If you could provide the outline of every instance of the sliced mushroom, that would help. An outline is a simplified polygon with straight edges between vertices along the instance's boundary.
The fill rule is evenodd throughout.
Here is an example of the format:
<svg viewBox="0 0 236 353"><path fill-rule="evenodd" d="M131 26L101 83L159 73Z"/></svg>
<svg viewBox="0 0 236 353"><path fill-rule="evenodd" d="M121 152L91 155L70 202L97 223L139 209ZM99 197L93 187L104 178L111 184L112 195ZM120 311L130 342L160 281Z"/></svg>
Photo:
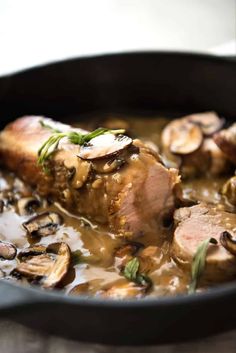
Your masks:
<svg viewBox="0 0 236 353"><path fill-rule="evenodd" d="M87 295L89 292L89 286L90 288L89 282L87 282L79 284L72 288L72 290L70 290L69 294L74 295Z"/></svg>
<svg viewBox="0 0 236 353"><path fill-rule="evenodd" d="M42 245L36 245L22 250L18 255L18 259L21 261L25 260L26 258L43 254L46 252L46 247Z"/></svg>
<svg viewBox="0 0 236 353"><path fill-rule="evenodd" d="M199 127L193 124L185 123L185 124L181 126L178 132L173 139L171 144L170 147L170 151L175 154L185 155L188 154L192 153L200 148L201 145L203 140L202 135L202 133Z"/></svg>
<svg viewBox="0 0 236 353"><path fill-rule="evenodd" d="M121 135L108 134L104 134L96 137L90 140L90 142L82 146L81 147L78 156L79 157L86 160L92 160L106 157L117 154L127 148L132 144L132 139L127 136Z"/></svg>
<svg viewBox="0 0 236 353"><path fill-rule="evenodd" d="M199 166L202 161L202 165L205 158L206 161L205 164L208 165L207 171L210 175L217 176L224 174L226 174L230 169L231 165L229 161L219 147L217 146L212 138L205 138L202 148L201 147L202 153L202 157L199 162ZM207 154L209 157L209 161L207 164Z"/></svg>
<svg viewBox="0 0 236 353"><path fill-rule="evenodd" d="M66 243L53 243L46 248L46 252L42 253L38 252L38 253L28 257L16 267L15 272L25 276L31 279L41 279L41 283L44 288L51 288L56 286L63 278L68 271L70 263L71 255L69 247Z"/></svg>
<svg viewBox="0 0 236 353"><path fill-rule="evenodd" d="M100 279L94 279L87 282L81 283L72 288L69 293L71 295L81 295L86 296L95 295L100 289L102 284L102 280Z"/></svg>
<svg viewBox="0 0 236 353"><path fill-rule="evenodd" d="M227 129L223 130L222 130L214 135L214 140L215 142L218 146L225 154L228 159L235 164L236 164L236 124L235 122L232 126Z"/></svg>
<svg viewBox="0 0 236 353"><path fill-rule="evenodd" d="M236 255L236 238L233 237L228 231L224 231L220 236L220 241L223 247L231 253L231 254Z"/></svg>
<svg viewBox="0 0 236 353"><path fill-rule="evenodd" d="M221 118L214 112L203 112L205 113L193 114L185 117L188 121L193 123L199 125L202 131L205 136L210 136L212 135L221 129L224 124L225 120Z"/></svg>
<svg viewBox="0 0 236 353"><path fill-rule="evenodd" d="M169 150L171 153L179 155L186 155L190 154L199 149L203 141L203 135L201 130L199 126L190 122L189 122L184 119L177 119L168 124L163 131L162 136L162 143L164 150Z"/></svg>
<svg viewBox="0 0 236 353"><path fill-rule="evenodd" d="M54 253L58 254L57 255L56 260L53 265L45 280L44 281L43 286L44 288L48 288L53 287L60 282L67 272L69 268L71 256L71 253L69 247L66 243L52 243L54 244L50 244L47 248L47 252Z"/></svg>
<svg viewBox="0 0 236 353"><path fill-rule="evenodd" d="M65 167L70 171L70 173L69 177L71 186L75 189L78 189L82 187L89 177L89 176L91 169L91 163L89 162L78 159L77 156L75 156L68 159L67 158L64 162Z"/></svg>
<svg viewBox="0 0 236 353"><path fill-rule="evenodd" d="M231 178L223 185L222 192L222 193L226 198L229 203L235 206L236 206L236 176L235 176Z"/></svg>
<svg viewBox="0 0 236 353"><path fill-rule="evenodd" d="M16 268L15 271L23 275L32 279L43 277L46 277L49 271L51 271L52 266L54 262L55 261L53 257L46 253L41 253L43 254L39 254L32 256L31 256L27 259L19 264Z"/></svg>
<svg viewBox="0 0 236 353"><path fill-rule="evenodd" d="M36 209L40 207L40 202L38 199L31 197L24 197L26 198L21 198L17 203L18 211L20 215L26 215L34 213L36 210Z"/></svg>
<svg viewBox="0 0 236 353"><path fill-rule="evenodd" d="M5 242L0 241L0 258L2 258L8 260L13 260L15 258L17 251L16 247L13 244Z"/></svg>
<svg viewBox="0 0 236 353"><path fill-rule="evenodd" d="M53 234L56 232L59 226L63 222L62 218L58 213L54 212L45 212L31 218L27 221L22 224L23 226L28 232L31 236L38 236L42 237Z"/></svg>

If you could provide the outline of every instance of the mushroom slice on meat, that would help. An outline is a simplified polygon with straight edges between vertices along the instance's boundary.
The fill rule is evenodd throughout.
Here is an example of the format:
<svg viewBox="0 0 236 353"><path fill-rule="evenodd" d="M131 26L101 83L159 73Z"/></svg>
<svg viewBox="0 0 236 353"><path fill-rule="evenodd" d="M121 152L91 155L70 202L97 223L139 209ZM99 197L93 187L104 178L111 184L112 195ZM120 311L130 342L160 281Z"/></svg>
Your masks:
<svg viewBox="0 0 236 353"><path fill-rule="evenodd" d="M127 136L121 135L108 134L104 134L96 137L90 140L90 142L85 144L86 145L81 146L78 156L79 157L86 160L92 160L106 157L117 154L118 153L122 151L128 147L132 144L132 139Z"/></svg>
<svg viewBox="0 0 236 353"><path fill-rule="evenodd" d="M210 136L212 135L221 129L224 124L225 120L223 118L219 118L219 116L214 112L205 112L203 113L193 114L185 117L187 120L195 124L199 125L202 131L205 136Z"/></svg>
<svg viewBox="0 0 236 353"><path fill-rule="evenodd" d="M222 130L214 135L214 140L217 145L224 153L229 160L235 164L236 164L236 124L235 122L232 126L227 129Z"/></svg>
<svg viewBox="0 0 236 353"><path fill-rule="evenodd" d="M15 257L17 252L16 248L13 244L5 242L0 241L0 258L2 258L8 260L13 260Z"/></svg>
<svg viewBox="0 0 236 353"><path fill-rule="evenodd" d="M203 141L203 135L200 127L199 126L184 119L177 119L168 124L164 129L162 135L162 144L164 149L174 154L181 155L186 155L190 154L199 149Z"/></svg>
<svg viewBox="0 0 236 353"><path fill-rule="evenodd" d="M23 223L23 226L28 232L31 236L37 236L42 237L47 236L56 232L58 228L62 223L62 218L58 213L54 212L44 212L42 213L37 215L31 218L27 221Z"/></svg>
<svg viewBox="0 0 236 353"><path fill-rule="evenodd" d="M28 257L16 267L15 271L31 279L41 279L42 287L47 288L53 288L61 281L68 271L70 263L71 255L70 249L66 243L54 243L49 245L44 253L39 253L35 255Z"/></svg>
<svg viewBox="0 0 236 353"><path fill-rule="evenodd" d="M223 247L231 253L231 254L236 255L236 238L235 238L227 231L225 231L221 233L220 237L220 241Z"/></svg>
<svg viewBox="0 0 236 353"><path fill-rule="evenodd" d="M18 200L17 205L18 211L20 215L26 215L34 213L36 209L40 207L40 201L37 199L33 197L25 197Z"/></svg>

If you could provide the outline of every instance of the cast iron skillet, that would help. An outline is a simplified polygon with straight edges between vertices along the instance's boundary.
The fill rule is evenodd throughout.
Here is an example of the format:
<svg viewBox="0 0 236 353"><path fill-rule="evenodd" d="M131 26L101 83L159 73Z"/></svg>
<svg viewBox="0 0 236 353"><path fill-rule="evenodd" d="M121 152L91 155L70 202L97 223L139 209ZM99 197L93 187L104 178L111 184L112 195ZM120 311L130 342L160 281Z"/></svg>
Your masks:
<svg viewBox="0 0 236 353"><path fill-rule="evenodd" d="M86 116L87 113L96 111L148 113L169 110L176 112L196 112L214 109L228 119L235 120L236 114L236 62L231 59L202 55L156 52L107 55L98 57L75 59L35 68L8 76L0 78L0 107L1 127L22 114L42 114L59 119L69 115ZM204 336L236 327L236 283L227 284L201 294L131 301L126 300L120 301L91 298L66 297L56 292L46 292L36 288L27 288L1 281L0 286L0 315L42 331L84 341L114 344L147 344L180 341Z"/></svg>

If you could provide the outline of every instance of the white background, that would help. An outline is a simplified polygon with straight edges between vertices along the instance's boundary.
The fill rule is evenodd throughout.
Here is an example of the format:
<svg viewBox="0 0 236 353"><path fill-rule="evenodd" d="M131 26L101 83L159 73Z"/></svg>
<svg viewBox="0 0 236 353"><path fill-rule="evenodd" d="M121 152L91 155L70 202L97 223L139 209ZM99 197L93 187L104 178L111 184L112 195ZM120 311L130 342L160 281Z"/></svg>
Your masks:
<svg viewBox="0 0 236 353"><path fill-rule="evenodd" d="M81 0L68 0L64 1L56 0L0 0L0 74L49 61L82 55L129 50L142 50L155 49L178 50L201 52L214 51L217 46L217 53L236 53L235 30L236 0Z"/></svg>

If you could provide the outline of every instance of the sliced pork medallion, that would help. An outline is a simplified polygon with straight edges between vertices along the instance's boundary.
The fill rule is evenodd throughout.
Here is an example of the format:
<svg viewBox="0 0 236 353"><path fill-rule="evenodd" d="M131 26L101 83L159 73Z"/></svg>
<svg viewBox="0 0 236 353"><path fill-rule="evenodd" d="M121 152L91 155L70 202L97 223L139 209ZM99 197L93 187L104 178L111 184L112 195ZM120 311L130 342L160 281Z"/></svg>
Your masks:
<svg viewBox="0 0 236 353"><path fill-rule="evenodd" d="M90 134L86 131L78 129L40 117L28 116L19 119L7 126L0 134L0 156L2 164L32 186L36 187L39 194L60 202L63 206L72 212L86 216L92 220L100 223L109 224L111 230L120 236L135 237L151 230L157 230L163 216L173 211L174 205L174 186L179 183L179 177L176 169L168 169L163 166L158 157L139 140L133 140L124 135L108 136L111 132L106 132L102 137L100 130ZM38 164L38 150L46 143L41 151L40 160L41 165ZM49 148L45 155L45 147Z"/></svg>
<svg viewBox="0 0 236 353"><path fill-rule="evenodd" d="M191 207L181 208L175 211L174 217L176 224L172 246L172 256L177 262L190 269L191 263L199 245L205 240L210 238L214 238L218 241L217 245L210 244L207 252L206 265L204 272L204 278L211 281L223 281L232 278L236 273L236 257L234 256L223 247L220 242L220 237L223 232L227 230L234 234L233 230L236 226L236 218L235 214L217 210L217 209L205 204L202 204Z"/></svg>

